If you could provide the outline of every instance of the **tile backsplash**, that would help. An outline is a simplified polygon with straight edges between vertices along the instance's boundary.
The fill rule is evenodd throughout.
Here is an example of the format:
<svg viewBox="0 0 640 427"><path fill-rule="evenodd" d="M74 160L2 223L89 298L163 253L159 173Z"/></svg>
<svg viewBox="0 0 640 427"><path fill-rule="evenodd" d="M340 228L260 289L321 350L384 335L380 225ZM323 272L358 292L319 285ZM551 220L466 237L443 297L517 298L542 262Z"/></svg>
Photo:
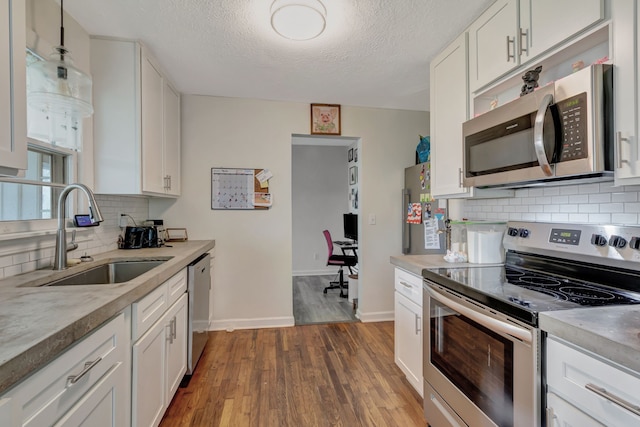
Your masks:
<svg viewBox="0 0 640 427"><path fill-rule="evenodd" d="M69 258L78 258L84 254L93 255L112 250L117 248L118 238L122 231L119 226L119 213L127 213L139 224L148 218L148 198L135 197L96 195L96 200L105 219L98 227L93 227L78 229L76 238L79 248L68 253ZM0 240L0 279L52 266L55 249L55 229L54 232L44 235L11 240ZM71 241L71 233L68 227L67 232L67 240ZM133 221L129 218L129 225L133 225Z"/></svg>
<svg viewBox="0 0 640 427"><path fill-rule="evenodd" d="M566 223L584 223L638 225L640 217L640 186L624 186L614 187L612 182L552 187L544 187L521 189L517 189L513 198L464 200L463 215L467 219L484 220L513 220Z"/></svg>

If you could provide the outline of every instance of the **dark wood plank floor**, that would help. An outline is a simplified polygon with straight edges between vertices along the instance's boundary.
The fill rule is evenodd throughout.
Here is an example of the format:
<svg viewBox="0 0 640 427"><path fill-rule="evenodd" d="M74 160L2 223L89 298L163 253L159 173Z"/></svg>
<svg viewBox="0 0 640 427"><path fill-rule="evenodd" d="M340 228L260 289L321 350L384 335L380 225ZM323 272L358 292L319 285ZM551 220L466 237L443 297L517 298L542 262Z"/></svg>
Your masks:
<svg viewBox="0 0 640 427"><path fill-rule="evenodd" d="M422 400L395 365L393 355L393 322L367 323L357 322L299 326L287 328L210 332L209 342L188 387L179 389L162 422L160 427L207 426L287 426L296 427L319 426L376 426L426 426L422 411Z"/></svg>
<svg viewBox="0 0 640 427"><path fill-rule="evenodd" d="M340 298L340 289L329 289L325 295L322 290L328 286L331 280L336 280L335 275L324 275L322 276L299 276L293 277L293 307L295 323L297 325L336 322L348 322L357 321L352 303L348 301L348 298ZM343 292L347 293L346 288Z"/></svg>

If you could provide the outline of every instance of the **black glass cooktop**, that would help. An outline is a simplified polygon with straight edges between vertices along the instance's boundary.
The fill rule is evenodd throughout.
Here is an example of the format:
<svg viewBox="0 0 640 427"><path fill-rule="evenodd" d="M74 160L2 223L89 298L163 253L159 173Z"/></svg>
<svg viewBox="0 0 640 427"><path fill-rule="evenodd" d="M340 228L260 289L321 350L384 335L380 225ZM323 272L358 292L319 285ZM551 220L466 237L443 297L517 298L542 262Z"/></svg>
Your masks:
<svg viewBox="0 0 640 427"><path fill-rule="evenodd" d="M442 286L458 292L481 303L537 327L537 318L539 312L588 307L612 305L640 304L640 293L630 291L587 281L538 271L506 264L506 266L446 268L423 270L423 277Z"/></svg>

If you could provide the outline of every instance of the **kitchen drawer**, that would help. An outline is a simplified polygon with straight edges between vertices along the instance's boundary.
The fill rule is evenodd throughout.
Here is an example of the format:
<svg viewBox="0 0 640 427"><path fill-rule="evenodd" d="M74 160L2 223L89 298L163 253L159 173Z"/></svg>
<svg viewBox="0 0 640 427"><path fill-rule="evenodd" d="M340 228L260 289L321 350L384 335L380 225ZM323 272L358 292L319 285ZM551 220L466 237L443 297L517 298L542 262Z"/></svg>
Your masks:
<svg viewBox="0 0 640 427"><path fill-rule="evenodd" d="M395 290L408 298L415 303L422 307L422 286L423 280L421 276L417 276L399 268L395 268Z"/></svg>
<svg viewBox="0 0 640 427"><path fill-rule="evenodd" d="M146 332L157 320L161 318L168 307L168 280L140 300L132 304L132 342L134 342Z"/></svg>
<svg viewBox="0 0 640 427"><path fill-rule="evenodd" d="M592 353L561 342L553 337L547 337L547 378L548 392L556 394L590 416L606 425L640 425L640 396L637 392L640 388L640 374L632 374L630 370L615 364ZM617 398L633 406L638 414L634 414L633 410L626 409L613 401ZM607 396L602 395L586 387L595 387Z"/></svg>
<svg viewBox="0 0 640 427"><path fill-rule="evenodd" d="M166 281L167 289L168 302L167 307L171 306L186 292L187 288L187 270L186 268L181 271Z"/></svg>
<svg viewBox="0 0 640 427"><path fill-rule="evenodd" d="M431 386L428 381L424 380L424 407L425 417L429 425L441 427L469 427Z"/></svg>
<svg viewBox="0 0 640 427"><path fill-rule="evenodd" d="M185 268L175 275L137 302L132 304L132 341L135 341L143 335L157 320L161 318L165 311L185 293L187 289L187 269Z"/></svg>
<svg viewBox="0 0 640 427"><path fill-rule="evenodd" d="M61 417L81 399L104 375L115 367L122 365L128 350L126 343L126 331L124 315L122 313L72 347L53 361L18 385L11 391L7 392L3 398L11 399L13 425L35 427L50 425Z"/></svg>
<svg viewBox="0 0 640 427"><path fill-rule="evenodd" d="M603 424L595 420L566 401L553 393L547 393L547 427L605 427Z"/></svg>

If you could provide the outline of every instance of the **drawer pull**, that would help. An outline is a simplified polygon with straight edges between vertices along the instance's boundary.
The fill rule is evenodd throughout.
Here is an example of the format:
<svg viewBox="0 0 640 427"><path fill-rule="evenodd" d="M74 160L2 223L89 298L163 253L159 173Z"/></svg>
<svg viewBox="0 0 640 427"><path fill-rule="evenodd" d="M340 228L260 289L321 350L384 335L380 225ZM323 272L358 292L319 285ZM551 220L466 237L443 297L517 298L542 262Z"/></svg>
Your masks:
<svg viewBox="0 0 640 427"><path fill-rule="evenodd" d="M72 375L67 378L67 388L73 385L77 382L84 376L99 363L102 359L102 357L99 357L93 361L85 362L84 368L80 373L76 375Z"/></svg>
<svg viewBox="0 0 640 427"><path fill-rule="evenodd" d="M621 398L610 393L604 388L595 385L591 383L585 384L585 388L614 403L631 412L636 415L640 416L640 406L635 405Z"/></svg>
<svg viewBox="0 0 640 427"><path fill-rule="evenodd" d="M407 288L411 289L412 287L411 285L403 281L400 281L400 284L404 286L406 288Z"/></svg>

